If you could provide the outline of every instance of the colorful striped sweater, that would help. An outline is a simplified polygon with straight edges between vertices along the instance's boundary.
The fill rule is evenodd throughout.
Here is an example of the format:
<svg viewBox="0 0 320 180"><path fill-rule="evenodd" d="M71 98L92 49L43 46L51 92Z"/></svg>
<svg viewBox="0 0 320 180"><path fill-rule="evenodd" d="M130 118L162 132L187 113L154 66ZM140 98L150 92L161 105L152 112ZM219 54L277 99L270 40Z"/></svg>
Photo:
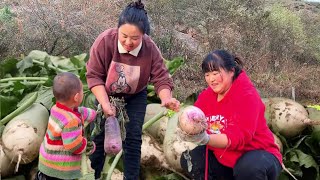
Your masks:
<svg viewBox="0 0 320 180"><path fill-rule="evenodd" d="M91 109L83 107L79 107L74 111L65 106L58 103L52 107L50 111L51 113L49 119L47 130L43 141L40 147L39 156L39 163L38 167L41 172L49 176L54 177L61 179L76 179L82 176L81 173L81 154L85 152L87 144L87 141L85 137L83 137L83 123L86 121L90 122L94 120L96 116L96 112Z"/></svg>

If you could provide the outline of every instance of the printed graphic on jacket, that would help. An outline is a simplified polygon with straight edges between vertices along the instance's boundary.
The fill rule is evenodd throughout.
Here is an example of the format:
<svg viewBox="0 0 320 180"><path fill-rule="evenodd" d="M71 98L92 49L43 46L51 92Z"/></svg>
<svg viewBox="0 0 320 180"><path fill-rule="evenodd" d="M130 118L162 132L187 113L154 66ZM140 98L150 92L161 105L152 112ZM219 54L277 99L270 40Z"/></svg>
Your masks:
<svg viewBox="0 0 320 180"><path fill-rule="evenodd" d="M130 66L126 64L114 62L112 61L110 65L109 71L108 73L106 85L109 89L110 94L122 93L131 94L136 90L140 76L140 67L138 66Z"/></svg>
<svg viewBox="0 0 320 180"><path fill-rule="evenodd" d="M217 115L208 117L207 118L208 127L207 132L210 134L221 134L221 131L224 131L227 125L227 119L226 119L221 115Z"/></svg>

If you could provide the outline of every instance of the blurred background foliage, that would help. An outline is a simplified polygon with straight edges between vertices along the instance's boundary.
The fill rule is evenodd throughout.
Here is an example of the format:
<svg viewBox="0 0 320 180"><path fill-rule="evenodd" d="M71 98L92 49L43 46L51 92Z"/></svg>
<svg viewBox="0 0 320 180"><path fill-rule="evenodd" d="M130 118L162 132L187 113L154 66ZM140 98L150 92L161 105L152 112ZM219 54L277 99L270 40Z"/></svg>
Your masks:
<svg viewBox="0 0 320 180"><path fill-rule="evenodd" d="M226 49L239 56L243 59L247 71L263 97L274 96L291 97L293 90L297 100L312 103L320 103L319 81L320 69L320 3L309 3L301 1L285 0L280 1L268 0L241 0L237 1L227 0L220 1L216 0L149 0L145 2L152 25L152 31L151 35L161 50L165 59L173 59L180 56L185 60L184 64L173 76L176 85L175 94L182 101L192 94L201 91L205 86L200 69L200 64L204 56L214 49ZM0 61L27 54L33 50L40 50L55 56L72 56L83 53L88 53L91 45L98 34L110 27L116 27L119 13L130 0L67 0L57 0L53 1L45 0L2 0L0 4Z"/></svg>

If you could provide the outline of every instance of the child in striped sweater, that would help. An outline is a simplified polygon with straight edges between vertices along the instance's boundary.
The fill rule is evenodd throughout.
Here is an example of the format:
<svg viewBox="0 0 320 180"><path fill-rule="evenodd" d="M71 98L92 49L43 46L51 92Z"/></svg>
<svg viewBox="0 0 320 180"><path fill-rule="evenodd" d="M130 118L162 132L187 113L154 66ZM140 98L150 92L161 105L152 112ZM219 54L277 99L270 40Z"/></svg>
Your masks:
<svg viewBox="0 0 320 180"><path fill-rule="evenodd" d="M50 113L47 130L39 152L39 166L38 164L39 171L36 176L36 180L48 180L71 179L77 179L81 177L81 154L86 153L87 141L83 134L84 124L85 121L92 122L96 116L96 112L91 109L83 107L79 107L83 99L83 88L80 79L74 74L66 72L58 74L54 79L53 86L53 93L57 103L51 108ZM93 143L93 148L89 154L95 150L95 146Z"/></svg>

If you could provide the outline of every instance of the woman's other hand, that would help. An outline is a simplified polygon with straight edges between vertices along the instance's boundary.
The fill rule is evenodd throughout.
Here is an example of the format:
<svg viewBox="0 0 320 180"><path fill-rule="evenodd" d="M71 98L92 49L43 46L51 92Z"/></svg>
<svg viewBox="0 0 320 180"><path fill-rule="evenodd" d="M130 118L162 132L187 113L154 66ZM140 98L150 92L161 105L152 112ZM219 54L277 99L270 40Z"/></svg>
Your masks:
<svg viewBox="0 0 320 180"><path fill-rule="evenodd" d="M166 99L161 102L161 106L166 107L168 109L178 112L180 109L180 103L177 99L173 98L169 98L167 99Z"/></svg>

